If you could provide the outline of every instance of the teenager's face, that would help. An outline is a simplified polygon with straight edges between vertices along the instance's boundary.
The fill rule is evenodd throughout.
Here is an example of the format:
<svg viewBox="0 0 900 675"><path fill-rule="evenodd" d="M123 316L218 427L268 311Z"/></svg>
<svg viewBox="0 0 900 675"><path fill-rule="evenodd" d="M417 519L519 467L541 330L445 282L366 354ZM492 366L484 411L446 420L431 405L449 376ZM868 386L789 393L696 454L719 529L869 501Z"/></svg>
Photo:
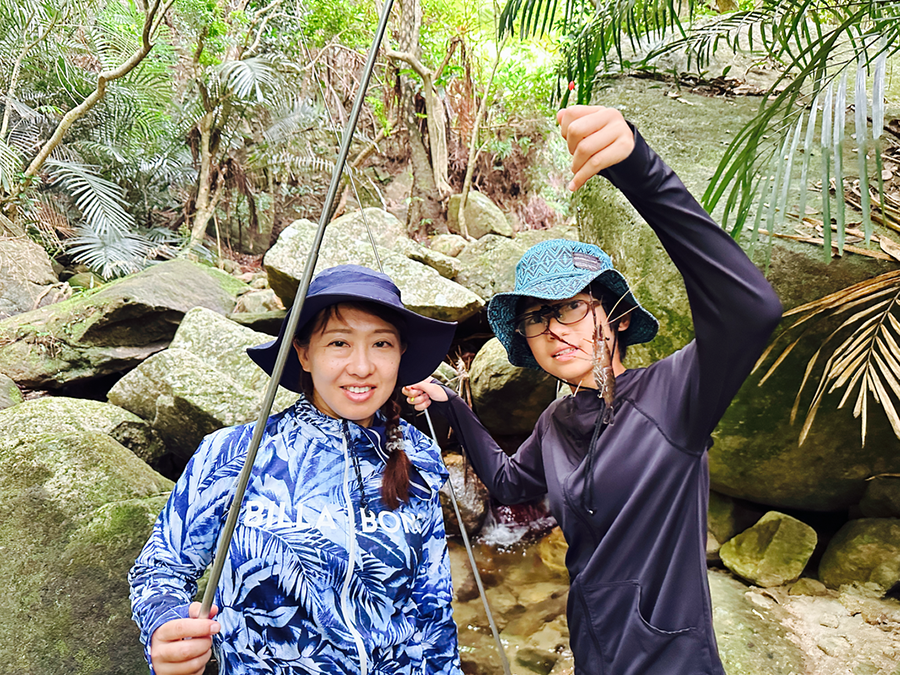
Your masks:
<svg viewBox="0 0 900 675"><path fill-rule="evenodd" d="M594 323L592 312L588 311L584 317L575 323L563 324L551 317L549 321L548 332L526 340L538 365L551 375L576 387L596 388L592 370ZM523 313L537 311L546 305L556 305L580 300L588 303L595 302L594 311L598 324L602 326L604 336L613 356L614 373L618 374L623 368L616 349L613 349L613 332L608 323L606 314L599 302L594 301L588 293L579 293L571 298L560 301L552 301L533 299L525 305ZM627 315L619 321L619 331L625 330L630 323Z"/></svg>
<svg viewBox="0 0 900 675"><path fill-rule="evenodd" d="M335 418L342 418L370 427L375 413L390 397L396 384L401 356L404 350L398 330L390 323L374 315L359 309L340 307L339 312L331 317L321 329L313 333L307 345L294 344L302 369L310 373L314 388L312 403L323 413Z"/></svg>

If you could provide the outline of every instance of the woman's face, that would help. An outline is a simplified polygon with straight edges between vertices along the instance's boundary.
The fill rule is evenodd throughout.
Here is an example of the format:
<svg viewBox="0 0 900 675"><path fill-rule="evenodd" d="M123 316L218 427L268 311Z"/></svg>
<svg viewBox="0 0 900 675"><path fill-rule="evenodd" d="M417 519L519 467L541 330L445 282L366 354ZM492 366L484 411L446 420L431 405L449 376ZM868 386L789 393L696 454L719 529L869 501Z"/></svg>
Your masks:
<svg viewBox="0 0 900 675"><path fill-rule="evenodd" d="M550 318L547 332L526 340L535 359L540 367L553 376L570 384L573 388L582 387L596 388L592 371L594 323L594 317L591 311L587 311L584 317L575 323L567 324L559 323L555 318ZM593 306L597 322L602 327L603 335L612 353L613 372L617 375L625 370L618 355L618 350L614 350L613 332L608 322L606 313L598 301ZM579 300L590 304L595 302L588 293L580 293L564 301L550 301L534 299L524 307L524 313L539 311L543 307L549 305L563 305ZM627 315L620 319L618 330L626 330L631 320Z"/></svg>
<svg viewBox="0 0 900 675"><path fill-rule="evenodd" d="M404 348L398 331L390 322L359 309L340 306L323 327L312 334L308 345L294 344L302 368L311 374L314 389L312 403L323 413L335 418L342 418L370 427L375 413L390 397L396 385L399 364Z"/></svg>

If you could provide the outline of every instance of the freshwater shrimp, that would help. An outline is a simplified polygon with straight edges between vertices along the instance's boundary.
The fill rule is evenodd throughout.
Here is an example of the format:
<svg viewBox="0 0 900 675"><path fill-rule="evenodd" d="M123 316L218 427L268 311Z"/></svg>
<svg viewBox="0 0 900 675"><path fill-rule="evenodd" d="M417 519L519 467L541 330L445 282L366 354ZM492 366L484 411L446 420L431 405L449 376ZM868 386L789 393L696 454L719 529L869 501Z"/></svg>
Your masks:
<svg viewBox="0 0 900 675"><path fill-rule="evenodd" d="M615 377L612 364L612 357L609 347L603 334L602 327L597 320L596 312L592 304L592 313L594 325L592 365L592 373L598 389L598 397L603 399L605 406L602 422L606 424L613 424L613 403L615 395Z"/></svg>

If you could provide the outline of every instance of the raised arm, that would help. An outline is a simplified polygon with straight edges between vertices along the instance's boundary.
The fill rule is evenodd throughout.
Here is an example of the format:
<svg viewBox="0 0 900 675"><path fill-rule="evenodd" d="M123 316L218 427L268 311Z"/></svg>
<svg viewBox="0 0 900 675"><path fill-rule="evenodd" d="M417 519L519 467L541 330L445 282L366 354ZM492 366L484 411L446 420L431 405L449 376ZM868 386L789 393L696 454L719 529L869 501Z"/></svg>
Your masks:
<svg viewBox="0 0 900 675"><path fill-rule="evenodd" d="M671 365L679 366L683 378L674 380L681 390L672 392L671 401L681 401L682 409L669 414L689 415L690 425L680 425L690 436L682 441L693 446L702 443L715 426L757 359L781 317L781 305L771 286L734 240L716 224L689 192L675 173L647 144L638 132L632 128L633 148L624 160L613 158L615 147L602 145L600 136L607 126L620 126L624 121L619 112L606 108L580 107L560 114L563 132L573 153L574 189L584 183L593 167L619 189L651 227L683 277L691 308L696 340ZM591 157L589 152L598 147L603 148Z"/></svg>

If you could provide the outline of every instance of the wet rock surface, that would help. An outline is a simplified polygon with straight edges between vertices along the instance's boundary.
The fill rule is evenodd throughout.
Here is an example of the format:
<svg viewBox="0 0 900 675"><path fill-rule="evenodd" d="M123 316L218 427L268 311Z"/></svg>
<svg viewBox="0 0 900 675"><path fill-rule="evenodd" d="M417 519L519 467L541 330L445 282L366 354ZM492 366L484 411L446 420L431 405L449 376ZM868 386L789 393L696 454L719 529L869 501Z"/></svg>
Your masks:
<svg viewBox="0 0 900 675"><path fill-rule="evenodd" d="M712 597L714 625L721 658L727 675L894 675L900 661L900 601L876 596L871 589L846 587L840 591L829 590L813 579L766 589L750 586L723 570L711 569L708 575ZM564 567L560 568L564 549L557 529L538 542L503 552L476 545L475 554L513 674L574 674L565 615L568 582ZM455 590L454 615L458 623L464 672L477 675L501 672L500 660L479 595L472 593L474 585L465 551L458 541L451 541L450 550Z"/></svg>

